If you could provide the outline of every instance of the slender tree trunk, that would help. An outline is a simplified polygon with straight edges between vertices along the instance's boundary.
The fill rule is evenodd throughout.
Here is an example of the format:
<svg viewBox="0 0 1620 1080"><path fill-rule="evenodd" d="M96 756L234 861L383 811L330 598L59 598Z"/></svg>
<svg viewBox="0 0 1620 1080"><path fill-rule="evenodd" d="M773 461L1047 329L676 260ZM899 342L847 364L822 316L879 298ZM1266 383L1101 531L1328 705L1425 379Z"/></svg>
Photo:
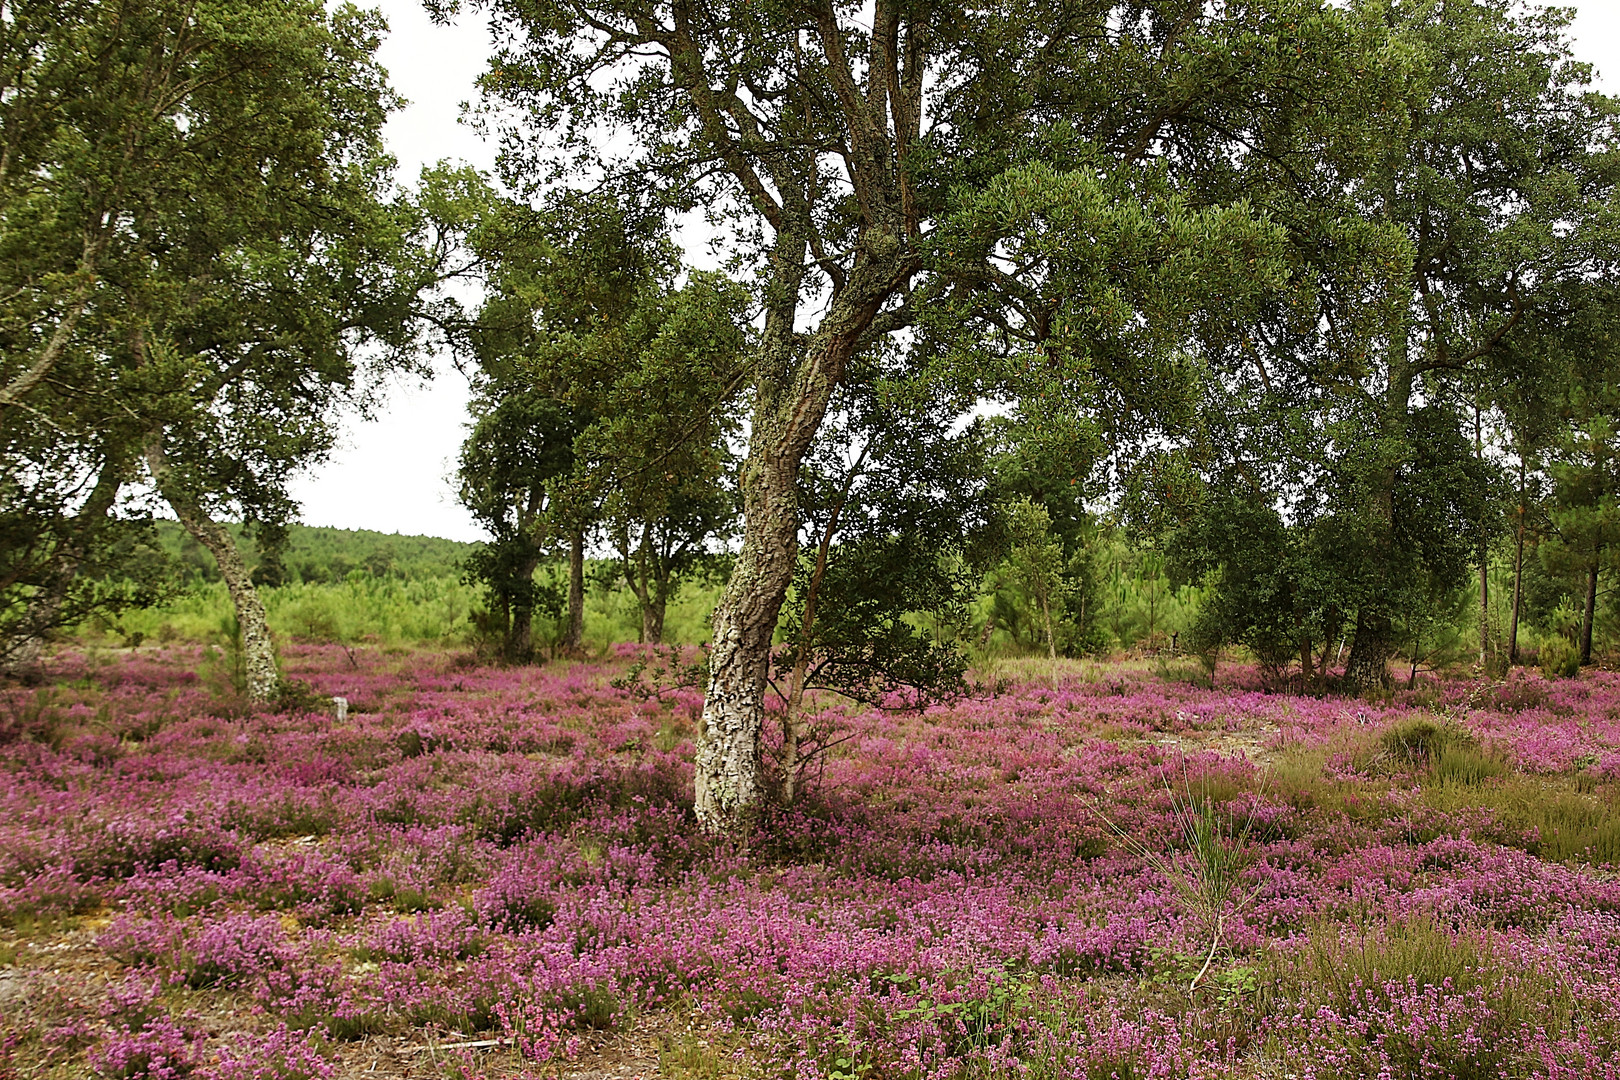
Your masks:
<svg viewBox="0 0 1620 1080"><path fill-rule="evenodd" d="M802 734L801 714L810 660L810 650L820 590L825 577L832 542L837 534L838 522L847 503L853 484L860 474L872 445L870 440L861 450L843 482L839 498L830 513L817 549L816 562L806 589L805 602L799 634L799 647L791 675L783 720L783 770L781 796L783 805L792 805L796 799Z"/></svg>
<svg viewBox="0 0 1620 1080"><path fill-rule="evenodd" d="M790 678L790 685L783 716L783 754L781 800L784 806L792 806L798 794L798 774L801 758L800 750L802 733L801 714L809 663L809 650L801 647Z"/></svg>
<svg viewBox="0 0 1620 1080"><path fill-rule="evenodd" d="M699 822L711 832L744 832L763 795L760 737L773 634L794 571L798 541L798 471L847 363L882 304L903 280L898 231L863 234L853 270L801 354L792 329L792 305L768 315L766 339L760 350L757 401L748 454L739 477L744 513L742 544L730 579L714 614L709 680L694 770L695 808ZM799 259L805 242L779 236L778 249ZM786 296L796 300L797 285Z"/></svg>
<svg viewBox="0 0 1620 1080"><path fill-rule="evenodd" d="M661 645L667 592L667 579L661 583L654 567L651 543L651 523L644 525L639 545L634 552L629 551L627 538L620 550L624 560L626 581L637 600L641 616L639 640L642 644Z"/></svg>
<svg viewBox="0 0 1620 1080"><path fill-rule="evenodd" d="M1513 588L1509 635L1509 664L1515 664L1519 661L1518 629L1522 600L1522 576L1525 539L1526 495L1526 472L1522 444L1519 455L1519 493L1517 511Z"/></svg>
<svg viewBox="0 0 1620 1080"><path fill-rule="evenodd" d="M1594 550L1594 557L1589 569L1580 641L1580 664L1585 666L1592 664L1592 653L1595 610L1599 573L1598 552Z"/></svg>
<svg viewBox="0 0 1620 1080"><path fill-rule="evenodd" d="M584 609L584 530L575 530L570 536L569 559L569 577L567 607L567 626L561 649L566 655L577 656L583 653Z"/></svg>
<svg viewBox="0 0 1620 1080"><path fill-rule="evenodd" d="M88 555L88 545L109 514L125 479L127 459L110 458L103 462L94 487L77 515L72 532L58 543L52 555L50 568L43 577L47 585L30 603L22 624L0 644L0 674L11 676L35 669L42 660L49 633L56 628L79 569Z"/></svg>
<svg viewBox="0 0 1620 1080"><path fill-rule="evenodd" d="M1046 640L1048 647L1052 676L1055 683L1057 675L1057 663L1058 659L1055 644L1055 632L1047 592L1043 589L1039 596Z"/></svg>
<svg viewBox="0 0 1620 1080"><path fill-rule="evenodd" d="M228 531L204 512L199 501L181 486L172 473L160 443L155 440L147 448L147 463L157 487L184 527L215 559L232 600L240 632L246 694L253 702L266 703L274 699L279 685L279 676L264 607L240 552Z"/></svg>
<svg viewBox="0 0 1620 1080"><path fill-rule="evenodd" d="M1483 666L1487 662L1490 643L1489 624L1488 542L1483 514L1479 527L1479 599L1480 603L1479 652L1479 663ZM1474 406L1474 421L1476 441L1476 459L1483 464L1483 450L1481 412L1476 395Z"/></svg>

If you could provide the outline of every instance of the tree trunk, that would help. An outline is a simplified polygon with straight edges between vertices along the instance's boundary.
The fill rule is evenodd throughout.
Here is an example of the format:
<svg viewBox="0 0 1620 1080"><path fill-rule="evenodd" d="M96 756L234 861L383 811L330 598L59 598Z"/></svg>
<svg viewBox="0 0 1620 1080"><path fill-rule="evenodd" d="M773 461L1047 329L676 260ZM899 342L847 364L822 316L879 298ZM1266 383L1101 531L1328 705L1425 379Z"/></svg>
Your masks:
<svg viewBox="0 0 1620 1080"><path fill-rule="evenodd" d="M1390 687L1388 662L1395 650L1393 613L1375 601L1358 611L1355 634L1343 676L1345 688L1356 694ZM1386 443L1397 446L1405 442L1414 375L1409 361L1408 318L1403 314L1393 321L1388 354L1388 382L1385 392L1380 426ZM1396 466L1392 463L1380 467L1375 476L1378 483L1371 493L1372 545L1373 573L1389 567L1395 539L1395 504Z"/></svg>
<svg viewBox="0 0 1620 1080"><path fill-rule="evenodd" d="M795 453L786 424L777 423L772 431L755 427L743 479L745 514L743 543L733 572L714 614L709 679L698 743L694 776L696 813L701 824L710 831L735 833L745 829L762 796L761 758L759 740L771 644L797 552L797 472L802 450Z"/></svg>
<svg viewBox="0 0 1620 1080"><path fill-rule="evenodd" d="M207 516L198 500L179 483L173 475L159 442L155 440L147 448L147 463L158 489L188 532L214 557L232 599L240 632L245 692L251 701L264 704L273 700L279 687L279 675L264 608L240 551L226 529Z"/></svg>
<svg viewBox="0 0 1620 1080"><path fill-rule="evenodd" d="M565 655L580 656L583 652L584 606L584 530L575 530L570 536L569 559L569 577L567 611L567 627L562 643L562 649Z"/></svg>
<svg viewBox="0 0 1620 1080"><path fill-rule="evenodd" d="M1370 615L1358 616L1355 636L1343 676L1345 687L1353 693L1361 693L1376 689L1386 689L1389 684L1388 661L1393 652L1391 623L1387 618Z"/></svg>
<svg viewBox="0 0 1620 1080"><path fill-rule="evenodd" d="M662 644L666 606L664 597L655 595L642 611L642 637L645 642L654 646Z"/></svg>
<svg viewBox="0 0 1620 1080"><path fill-rule="evenodd" d="M1585 666L1592 664L1592 651L1595 610L1599 572L1597 552L1594 552L1594 557L1589 570L1580 641L1580 665Z"/></svg>
<svg viewBox="0 0 1620 1080"><path fill-rule="evenodd" d="M1055 635L1054 626L1050 610L1049 598L1047 592L1043 589L1039 596L1046 640L1048 648L1052 684L1056 684L1058 673L1057 663L1058 659L1055 644Z"/></svg>
<svg viewBox="0 0 1620 1080"><path fill-rule="evenodd" d="M1323 649L1318 658L1316 666L1320 685L1325 686L1330 666L1330 658L1333 654L1335 639L1341 633L1342 617L1336 609L1329 609L1324 625ZM1337 657L1333 656L1332 663L1337 663Z"/></svg>
<svg viewBox="0 0 1620 1080"><path fill-rule="evenodd" d="M792 806L798 793L798 773L800 766L800 748L802 727L800 719L809 663L809 653L807 649L801 649L794 666L783 716L783 761L782 768L781 801L784 806Z"/></svg>
<svg viewBox="0 0 1620 1080"><path fill-rule="evenodd" d="M1479 653L1478 659L1481 666L1485 665L1488 659L1490 640L1489 625L1488 541L1483 513L1479 526L1479 600L1480 604ZM1483 450L1481 412L1476 395L1474 406L1474 420L1476 443L1476 459L1483 465Z"/></svg>
<svg viewBox="0 0 1620 1080"><path fill-rule="evenodd" d="M861 237L854 267L799 359L792 324L794 302L770 313L758 358L757 402L748 453L740 475L744 522L742 543L730 580L714 613L710 673L694 769L695 809L700 825L713 832L743 833L763 796L760 737L772 640L796 561L798 541L798 471L848 361L881 306L902 279L898 232L869 232ZM804 241L779 235L777 249L798 259ZM784 299L796 302L797 286Z"/></svg>
<svg viewBox="0 0 1620 1080"><path fill-rule="evenodd" d="M1519 489L1518 516L1516 534L1513 588L1509 635L1509 664L1517 664L1519 657L1517 635L1522 599L1522 576L1524 549L1526 500L1525 467L1521 450L1519 466Z"/></svg>
<svg viewBox="0 0 1620 1080"><path fill-rule="evenodd" d="M510 620L505 629L503 650L504 658L508 663L523 664L531 662L534 656L533 641L533 603L512 604ZM536 556L524 560L521 576L523 582L532 584L533 575L539 564L539 560Z"/></svg>
<svg viewBox="0 0 1620 1080"><path fill-rule="evenodd" d="M125 479L127 459L109 459L103 462L95 485L75 519L75 525L69 537L53 553L44 591L33 598L21 626L0 645L0 674L12 676L35 669L43 659L47 637L57 624L79 569L88 554L88 544L111 510Z"/></svg>
<svg viewBox="0 0 1620 1080"><path fill-rule="evenodd" d="M627 536L621 544L621 556L624 562L626 581L637 601L642 616L638 642L658 646L662 640L664 611L666 606L667 580L661 583L655 580L656 575L652 566L651 541L651 523L646 523L643 528L639 544L634 553L629 549Z"/></svg>

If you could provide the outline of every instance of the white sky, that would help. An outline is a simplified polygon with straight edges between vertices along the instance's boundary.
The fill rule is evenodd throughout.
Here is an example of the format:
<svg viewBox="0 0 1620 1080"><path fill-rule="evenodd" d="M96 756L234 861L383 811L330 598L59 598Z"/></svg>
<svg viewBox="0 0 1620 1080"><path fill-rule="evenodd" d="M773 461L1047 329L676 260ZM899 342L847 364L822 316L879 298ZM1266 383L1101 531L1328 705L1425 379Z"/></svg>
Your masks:
<svg viewBox="0 0 1620 1080"><path fill-rule="evenodd" d="M436 363L437 377L425 387L411 382L396 386L376 421L352 425L330 461L293 485L293 494L303 505L302 521L309 524L439 536L462 540L481 539L481 532L457 501L451 477L464 430L468 394L464 378L442 358ZM495 152L459 121L462 103L474 98L473 80L482 70L489 47L482 17L464 17L451 28L432 25L418 0L369 0L383 11L392 30L379 53L394 86L410 103L387 125L386 136L400 164L399 179L411 183L424 165L448 158L492 170ZM1572 30L1577 56L1598 66L1600 89L1620 93L1620 0L1568 0L1578 13Z"/></svg>

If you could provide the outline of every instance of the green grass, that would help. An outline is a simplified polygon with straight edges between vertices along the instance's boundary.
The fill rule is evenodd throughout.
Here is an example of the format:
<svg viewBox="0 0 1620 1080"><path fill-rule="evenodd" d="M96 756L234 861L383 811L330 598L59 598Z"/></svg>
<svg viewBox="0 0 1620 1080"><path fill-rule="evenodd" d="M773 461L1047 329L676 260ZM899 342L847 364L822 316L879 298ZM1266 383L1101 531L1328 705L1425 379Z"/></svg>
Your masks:
<svg viewBox="0 0 1620 1080"><path fill-rule="evenodd" d="M1314 923L1302 944L1270 953L1262 962L1257 1006L1262 1015L1310 1017L1327 1010L1352 1022L1344 1028L1322 1028L1314 1038L1340 1041L1333 1049L1344 1070L1316 1074L1325 1078L1372 1075L1381 1050L1391 1058L1401 1076L1443 1075L1461 1080L1486 1080L1535 1075L1537 1062L1504 1060L1496 1050L1511 1032L1540 1029L1555 1037L1582 1029L1595 1034L1611 1034L1614 1020L1596 1021L1590 1008L1554 970L1524 967L1500 949L1490 932L1472 928L1455 929L1428 916L1357 929L1324 922ZM1384 1016L1401 1013L1411 988L1431 988L1442 998L1462 999L1478 993L1491 1001L1489 1012L1470 1011L1467 1022L1431 1025L1418 1037L1404 1024L1387 1025ZM1386 989L1399 986L1399 998Z"/></svg>
<svg viewBox="0 0 1620 1080"><path fill-rule="evenodd" d="M1484 785L1440 783L1424 787L1424 803L1445 812L1485 809L1503 829L1503 839L1550 861L1620 865L1620 794L1612 786L1593 791L1580 790L1586 783L1579 777L1506 776Z"/></svg>

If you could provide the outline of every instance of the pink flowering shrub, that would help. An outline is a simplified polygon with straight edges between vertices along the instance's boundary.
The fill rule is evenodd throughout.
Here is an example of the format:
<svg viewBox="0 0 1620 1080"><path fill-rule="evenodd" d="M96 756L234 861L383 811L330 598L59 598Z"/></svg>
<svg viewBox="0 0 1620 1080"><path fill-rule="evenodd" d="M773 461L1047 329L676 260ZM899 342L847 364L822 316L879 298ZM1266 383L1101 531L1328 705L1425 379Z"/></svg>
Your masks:
<svg viewBox="0 0 1620 1080"><path fill-rule="evenodd" d="M217 1059L197 1072L199 1080L331 1080L336 1074L333 1066L307 1037L282 1025L263 1036L243 1038L222 1048Z"/></svg>
<svg viewBox="0 0 1620 1080"><path fill-rule="evenodd" d="M0 925L15 928L19 969L50 969L49 935L98 914L92 961L124 976L83 985L74 1009L32 992L0 1011L0 1041L15 1060L68 1062L105 1075L270 1080L335 1076L348 1040L384 1031L414 1041L496 1041L515 1071L555 1068L638 1017L672 1007L770 1077L890 1078L1178 1076L1611 1077L1620 1052L1620 801L1620 679L1606 673L1548 684L1532 673L1497 684L1429 680L1379 703L1265 693L1255 671L1225 667L1212 689L1126 668L1090 668L1058 686L1028 684L917 714L821 703L841 739L804 802L768 812L746 844L712 839L694 828L688 796L699 696L684 689L651 699L610 685L637 649L602 664L471 670L439 657L289 646L289 668L319 694L350 698L343 724L323 713L224 712L190 674L188 651L60 660L57 686L0 688ZM1202 865L1182 826L1192 806L1236 855L1232 900L1212 949L1213 914L1186 901ZM196 1000L227 1002L247 1029L203 1038L175 1021Z"/></svg>
<svg viewBox="0 0 1620 1080"><path fill-rule="evenodd" d="M191 1076L200 1058L199 1037L166 1019L155 1019L135 1030L116 1031L89 1049L89 1064L95 1075L113 1080L171 1080Z"/></svg>

